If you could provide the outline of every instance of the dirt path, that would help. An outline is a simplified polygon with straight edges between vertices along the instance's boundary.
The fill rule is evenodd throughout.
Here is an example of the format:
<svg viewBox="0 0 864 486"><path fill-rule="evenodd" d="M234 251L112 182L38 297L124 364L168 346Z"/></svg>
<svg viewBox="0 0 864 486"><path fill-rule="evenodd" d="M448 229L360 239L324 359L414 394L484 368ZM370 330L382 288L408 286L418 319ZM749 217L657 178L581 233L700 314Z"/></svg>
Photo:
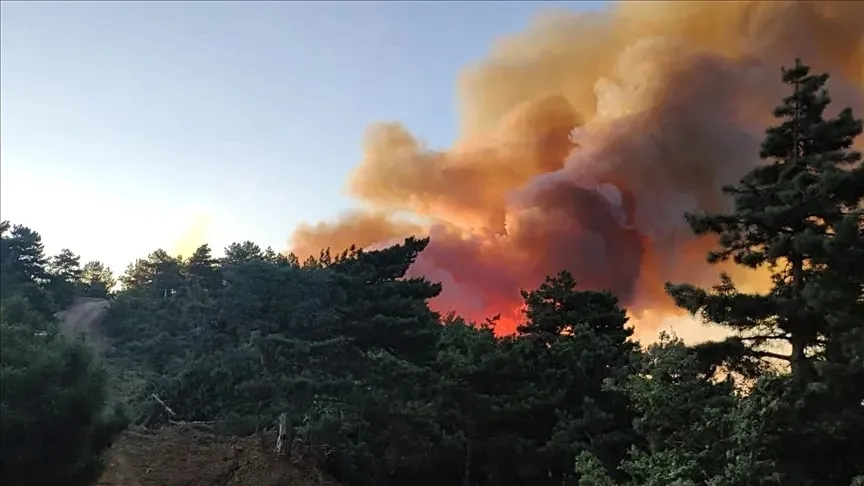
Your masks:
<svg viewBox="0 0 864 486"><path fill-rule="evenodd" d="M69 309L55 314L59 322L61 332L70 337L76 338L83 335L85 340L98 352L104 351L107 344L101 333L100 325L110 306L110 302L104 299L86 298L78 298ZM116 447L109 453L108 462L108 470L98 485L121 486L141 486L141 482L137 478L137 473L122 452L118 451Z"/></svg>
<svg viewBox="0 0 864 486"><path fill-rule="evenodd" d="M98 350L102 350L105 345L100 333L99 325L107 312L110 304L108 300L91 298L78 298L69 309L55 314L59 321L61 331L72 338L83 334L86 340Z"/></svg>

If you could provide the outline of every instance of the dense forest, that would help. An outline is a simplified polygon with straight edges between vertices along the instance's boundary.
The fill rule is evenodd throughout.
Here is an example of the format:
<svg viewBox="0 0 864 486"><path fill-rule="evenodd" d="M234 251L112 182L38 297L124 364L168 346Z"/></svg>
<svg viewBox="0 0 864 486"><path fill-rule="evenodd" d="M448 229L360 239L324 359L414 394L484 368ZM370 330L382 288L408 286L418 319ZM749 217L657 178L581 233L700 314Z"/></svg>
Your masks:
<svg viewBox="0 0 864 486"><path fill-rule="evenodd" d="M427 303L442 290L438 283L403 276L429 240L413 238L381 251L348 250L302 261L247 242L231 244L218 259L205 244L186 259L158 250L128 266L117 290L111 271L98 261L82 264L69 249L48 259L39 234L23 225L2 225L2 485L88 485L99 475L102 454L126 424L161 427L177 422L208 422L225 434L246 435L275 428L281 416L291 442L313 452L323 468L344 485L624 486L749 485L826 486L864 485L864 168L852 145L863 126L849 108L827 118L830 99L824 87L828 78L799 64L782 72L790 93L773 113L778 123L767 130L760 156L765 162L723 191L732 202L728 214L683 214L695 234L717 238L708 260L771 270L774 285L763 294L743 293L726 274L713 289L671 282L666 289L677 305L709 323L729 329L729 339L690 346L668 334L646 348L633 340L625 311L611 293L580 289L577 276L564 271L523 294L525 319L514 336L494 335L494 321L475 323L431 311ZM97 355L81 342L61 336L52 316L80 296L112 299L102 330L110 345Z"/></svg>

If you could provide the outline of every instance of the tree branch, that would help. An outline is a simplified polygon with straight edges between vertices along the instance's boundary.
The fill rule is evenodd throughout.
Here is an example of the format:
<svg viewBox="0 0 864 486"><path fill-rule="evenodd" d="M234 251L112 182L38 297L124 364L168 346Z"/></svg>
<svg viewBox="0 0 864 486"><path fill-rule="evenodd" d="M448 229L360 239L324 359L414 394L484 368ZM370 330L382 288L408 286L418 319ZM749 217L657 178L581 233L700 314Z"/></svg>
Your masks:
<svg viewBox="0 0 864 486"><path fill-rule="evenodd" d="M749 354L754 357L761 358L771 358L780 360L788 362L791 362L791 356L783 355L771 352L765 351L750 351Z"/></svg>
<svg viewBox="0 0 864 486"><path fill-rule="evenodd" d="M152 398L165 409L166 412L172 417L176 417L176 413L161 399L155 394L151 394L151 398Z"/></svg>
<svg viewBox="0 0 864 486"><path fill-rule="evenodd" d="M742 341L771 340L788 340L787 336L780 335L764 336L759 335L759 336L738 337L738 339Z"/></svg>

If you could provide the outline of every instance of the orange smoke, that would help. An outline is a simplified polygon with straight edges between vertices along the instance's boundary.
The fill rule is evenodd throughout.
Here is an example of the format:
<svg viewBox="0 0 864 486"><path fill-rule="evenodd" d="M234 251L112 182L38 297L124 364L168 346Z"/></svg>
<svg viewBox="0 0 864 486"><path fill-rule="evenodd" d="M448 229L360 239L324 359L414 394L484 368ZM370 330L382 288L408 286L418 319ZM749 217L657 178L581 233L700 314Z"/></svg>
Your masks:
<svg viewBox="0 0 864 486"><path fill-rule="evenodd" d="M435 150L424 146L398 123L376 125L368 130L363 159L350 178L347 191L373 210L355 212L331 223L300 227L292 236L290 248L302 257L328 246L337 251L351 245L366 246L414 234L428 234L432 241L410 272L443 283L444 290L433 305L479 320L502 313L500 332L513 331L521 288L535 288L546 275L569 269L585 288L612 289L636 317L662 315L674 311L661 286L667 280L712 283L718 273L704 262L712 241L694 239L682 218L684 211L725 209L728 205L718 188L735 181L758 162L758 148L773 108L787 92L780 82L780 67L801 57L816 70L831 72L830 91L838 106L864 107L864 2L631 2L604 11L580 14L561 12L540 17L525 33L498 41L486 61L466 69L460 81L461 137L450 150ZM399 219L396 214L412 213L427 224L423 227Z"/></svg>
<svg viewBox="0 0 864 486"><path fill-rule="evenodd" d="M291 250L299 257L318 256L321 249L330 248L335 251L341 251L353 245L362 248L367 248L374 244L399 239L412 235L425 233L425 229L415 224L399 221L392 221L383 213L353 211L343 214L337 223L322 222L315 225L301 224L294 232L292 236L293 244Z"/></svg>

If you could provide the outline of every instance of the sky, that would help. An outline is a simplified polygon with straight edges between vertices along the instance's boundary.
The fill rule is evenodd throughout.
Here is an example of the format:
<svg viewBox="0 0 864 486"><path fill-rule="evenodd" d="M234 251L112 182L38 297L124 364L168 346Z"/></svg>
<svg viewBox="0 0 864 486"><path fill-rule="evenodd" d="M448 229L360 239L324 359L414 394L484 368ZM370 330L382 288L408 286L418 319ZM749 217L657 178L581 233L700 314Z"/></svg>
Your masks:
<svg viewBox="0 0 864 486"><path fill-rule="evenodd" d="M86 260L100 259L121 273L126 264L158 248L181 252L184 242L209 243L217 253L232 241L249 240L284 251L291 231L299 223L329 219L355 204L341 193L346 176L361 157L361 140L369 123L399 120L432 147L449 146L457 134L456 83L461 68L483 57L497 38L520 30L552 2L93 2L3 1L0 12L0 217L41 232L49 254L67 246ZM562 2L553 6L577 10L600 7L602 2Z"/></svg>

